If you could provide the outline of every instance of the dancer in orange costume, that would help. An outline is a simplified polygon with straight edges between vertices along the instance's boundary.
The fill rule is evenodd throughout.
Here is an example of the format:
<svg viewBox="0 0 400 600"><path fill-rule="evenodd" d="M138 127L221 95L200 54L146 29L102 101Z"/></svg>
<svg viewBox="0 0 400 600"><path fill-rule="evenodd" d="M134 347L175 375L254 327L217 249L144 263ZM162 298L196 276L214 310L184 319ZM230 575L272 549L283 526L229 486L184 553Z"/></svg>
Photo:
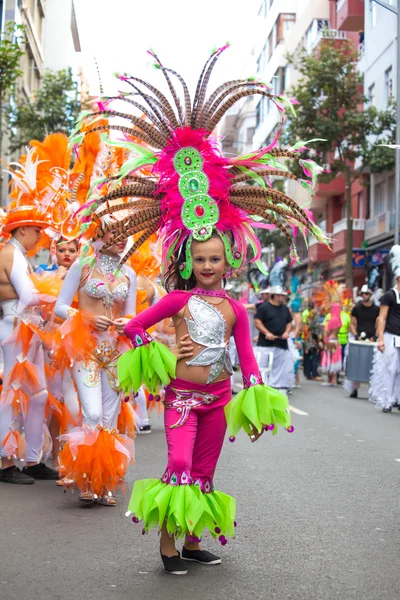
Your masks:
<svg viewBox="0 0 400 600"><path fill-rule="evenodd" d="M37 479L57 479L57 472L49 468L41 461L44 436L44 418L48 395L44 370L44 353L39 328L41 324L40 307L41 299L29 276L32 269L26 257L27 252L32 251L40 240L42 230L51 223L51 206L44 202L37 187L37 164L33 150L28 153L25 164L18 172L12 170L15 200L1 222L1 234L6 243L0 251L0 297L1 317L0 338L4 359L3 389L0 399L0 455L2 459L0 482L19 484L32 484ZM26 465L21 472L14 463L17 458L26 460ZM25 433L25 440L21 434L23 429Z"/></svg>

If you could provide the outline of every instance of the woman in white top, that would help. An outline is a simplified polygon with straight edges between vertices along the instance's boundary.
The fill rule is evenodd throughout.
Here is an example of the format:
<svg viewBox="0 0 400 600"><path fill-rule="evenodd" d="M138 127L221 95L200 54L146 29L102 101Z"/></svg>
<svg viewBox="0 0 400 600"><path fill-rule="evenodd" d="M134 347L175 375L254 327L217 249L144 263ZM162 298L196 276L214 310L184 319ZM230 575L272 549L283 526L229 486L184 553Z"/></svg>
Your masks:
<svg viewBox="0 0 400 600"><path fill-rule="evenodd" d="M94 501L110 506L116 506L114 493L133 458L133 441L118 432L116 428L122 397L118 390L117 371L117 358L128 348L122 337L124 326L136 312L136 273L126 265L119 269L120 254L125 250L125 242L115 244L107 248L110 232L101 237L105 249L99 252L93 265L81 265L79 259L69 269L55 308L55 314L66 321L60 329L66 346L71 348L72 372L78 391L83 417L83 425L60 437L66 443L60 455L60 469L65 486L76 485L80 490L80 500L90 503ZM72 308L72 301L77 292L79 311ZM81 341L75 348L76 334Z"/></svg>

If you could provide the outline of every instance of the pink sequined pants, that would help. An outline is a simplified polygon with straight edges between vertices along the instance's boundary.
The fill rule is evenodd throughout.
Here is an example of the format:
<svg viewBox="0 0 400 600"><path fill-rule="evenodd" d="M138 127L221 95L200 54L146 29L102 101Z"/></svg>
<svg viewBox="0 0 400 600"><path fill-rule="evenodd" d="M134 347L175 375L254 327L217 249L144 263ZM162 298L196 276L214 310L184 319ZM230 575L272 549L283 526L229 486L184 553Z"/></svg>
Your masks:
<svg viewBox="0 0 400 600"><path fill-rule="evenodd" d="M161 481L174 485L196 484L205 492L212 491L214 474L223 443L226 429L226 421L223 407L230 401L232 393L230 379L212 384L196 384L180 379L171 380L170 386L166 387L164 420L168 449L168 466Z"/></svg>

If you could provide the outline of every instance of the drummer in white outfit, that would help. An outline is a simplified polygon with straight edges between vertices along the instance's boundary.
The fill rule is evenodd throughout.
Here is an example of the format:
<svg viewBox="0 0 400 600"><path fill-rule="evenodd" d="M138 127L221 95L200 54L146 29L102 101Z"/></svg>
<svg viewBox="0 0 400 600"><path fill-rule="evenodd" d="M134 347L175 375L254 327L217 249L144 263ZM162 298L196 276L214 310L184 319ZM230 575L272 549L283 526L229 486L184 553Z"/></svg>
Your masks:
<svg viewBox="0 0 400 600"><path fill-rule="evenodd" d="M379 309L372 301L372 292L368 287L368 285L364 285L360 291L362 300L353 307L351 315L350 334L354 340L367 341L374 342L376 337L376 325L379 314ZM350 398L358 398L358 390L360 386L360 382L350 380L345 377L344 384L344 389L350 394ZM347 345L345 357L345 367L348 355L352 348L351 343Z"/></svg>
<svg viewBox="0 0 400 600"><path fill-rule="evenodd" d="M254 323L259 332L259 337L255 351L264 382L277 389L287 390L294 384L294 362L288 347L288 340L292 326L292 316L285 303L287 294L282 286L271 286L269 302L264 302L258 307Z"/></svg>
<svg viewBox="0 0 400 600"><path fill-rule="evenodd" d="M371 378L370 397L383 412L390 412L393 406L400 403L400 245L395 245L391 251L391 264L396 283L394 288L385 293L382 299L378 321L377 331L378 337L378 348Z"/></svg>

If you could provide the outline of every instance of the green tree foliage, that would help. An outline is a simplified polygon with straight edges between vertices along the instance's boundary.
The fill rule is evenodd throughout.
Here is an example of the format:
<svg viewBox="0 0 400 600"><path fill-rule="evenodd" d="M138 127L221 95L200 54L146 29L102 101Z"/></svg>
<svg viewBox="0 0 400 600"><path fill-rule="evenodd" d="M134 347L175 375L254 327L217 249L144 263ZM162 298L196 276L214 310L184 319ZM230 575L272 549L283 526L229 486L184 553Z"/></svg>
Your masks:
<svg viewBox="0 0 400 600"><path fill-rule="evenodd" d="M23 28L10 21L4 29L0 41L0 158L3 158L3 137L4 131L8 129L11 99L15 93L16 86L18 79L22 73L20 69L20 62L24 52L25 38ZM2 183L3 175L1 175L0 182L0 203L1 205Z"/></svg>
<svg viewBox="0 0 400 600"><path fill-rule="evenodd" d="M70 135L81 109L81 101L78 84L73 78L71 68L56 72L46 71L40 83L40 87L31 100L21 99L17 100L11 115L11 150L18 150L28 144L30 140L35 139L41 141L50 133L60 132Z"/></svg>
<svg viewBox="0 0 400 600"><path fill-rule="evenodd" d="M322 161L329 162L330 172L323 175L322 180L327 182L342 172L346 179L346 198L348 222L346 278L348 285L352 286L352 245L351 186L365 171L374 172L393 169L395 164L395 152L382 148L378 144L394 143L396 122L395 102L389 102L385 110L378 111L363 94L362 78L357 71L357 52L352 43L346 40L323 40L315 53L308 54L305 50L298 54L288 56L289 63L293 65L300 74L300 78L290 91L300 104L296 110L297 118L290 117L287 127L287 138L291 144L300 139L322 138L327 141L313 143L313 148L324 157Z"/></svg>

